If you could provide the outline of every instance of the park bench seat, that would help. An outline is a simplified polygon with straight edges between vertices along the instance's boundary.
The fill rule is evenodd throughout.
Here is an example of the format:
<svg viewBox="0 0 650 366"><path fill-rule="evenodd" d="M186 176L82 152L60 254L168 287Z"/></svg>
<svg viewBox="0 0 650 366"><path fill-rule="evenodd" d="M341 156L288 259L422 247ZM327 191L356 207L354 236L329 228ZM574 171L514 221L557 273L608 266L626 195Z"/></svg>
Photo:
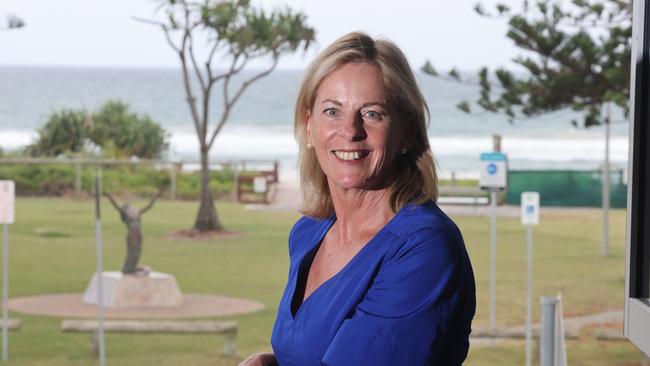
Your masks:
<svg viewBox="0 0 650 366"><path fill-rule="evenodd" d="M236 351L235 339L237 331L237 323L233 321L185 320L104 320L104 331L107 333L166 333L185 334L202 333L223 334L225 337L224 354L227 356L233 356ZM98 348L98 341L97 337L98 327L98 320L90 320L64 319L61 323L61 330L64 332L91 332L93 335L93 351L96 355Z"/></svg>
<svg viewBox="0 0 650 366"><path fill-rule="evenodd" d="M486 196L486 192L482 191L479 187L445 186L441 186L439 189L439 196L437 201L439 204L458 205L473 205L471 206L488 205L490 202L489 197Z"/></svg>

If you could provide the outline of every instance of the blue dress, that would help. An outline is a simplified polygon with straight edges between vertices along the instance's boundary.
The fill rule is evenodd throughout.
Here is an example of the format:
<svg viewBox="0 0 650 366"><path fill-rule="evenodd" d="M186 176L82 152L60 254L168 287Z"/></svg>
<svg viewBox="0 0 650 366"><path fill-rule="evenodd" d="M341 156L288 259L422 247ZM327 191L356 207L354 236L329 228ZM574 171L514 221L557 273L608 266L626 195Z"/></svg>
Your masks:
<svg viewBox="0 0 650 366"><path fill-rule="evenodd" d="M274 353L280 366L353 365L437 365L448 366L461 365L468 353L470 326L475 310L475 284L471 266L462 237L457 227L434 203L417 206L406 205L336 274L320 286L301 304L309 268L323 238L336 219L333 215L328 220L303 217L296 222L289 236L290 267L287 285L279 306L271 340Z"/></svg>

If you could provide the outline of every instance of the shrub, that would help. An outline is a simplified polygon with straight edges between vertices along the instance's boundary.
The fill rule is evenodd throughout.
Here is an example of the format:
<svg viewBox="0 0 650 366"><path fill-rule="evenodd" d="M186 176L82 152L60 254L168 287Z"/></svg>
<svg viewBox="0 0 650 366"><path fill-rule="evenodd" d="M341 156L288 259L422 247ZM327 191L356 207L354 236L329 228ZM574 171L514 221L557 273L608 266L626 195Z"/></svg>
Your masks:
<svg viewBox="0 0 650 366"><path fill-rule="evenodd" d="M134 156L141 158L160 158L168 148L169 134L157 123L147 115L138 115L129 111L128 104L118 101L108 101L100 109L89 116L86 112L81 110L65 109L55 112L49 116L45 125L38 130L38 137L36 142L28 147L28 152L33 156L52 156L89 154L94 155L99 153L105 157L116 158L128 158Z"/></svg>

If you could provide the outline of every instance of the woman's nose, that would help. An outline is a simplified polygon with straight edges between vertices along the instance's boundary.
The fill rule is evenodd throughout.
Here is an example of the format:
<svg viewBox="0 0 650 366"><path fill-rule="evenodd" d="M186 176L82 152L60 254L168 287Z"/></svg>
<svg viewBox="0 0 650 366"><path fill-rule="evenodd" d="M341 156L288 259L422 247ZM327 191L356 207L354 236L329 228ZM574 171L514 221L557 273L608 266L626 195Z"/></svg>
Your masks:
<svg viewBox="0 0 650 366"><path fill-rule="evenodd" d="M340 132L344 137L350 141L359 141L364 140L367 136L363 120L360 113L354 113L350 114L347 114L343 120L340 126Z"/></svg>

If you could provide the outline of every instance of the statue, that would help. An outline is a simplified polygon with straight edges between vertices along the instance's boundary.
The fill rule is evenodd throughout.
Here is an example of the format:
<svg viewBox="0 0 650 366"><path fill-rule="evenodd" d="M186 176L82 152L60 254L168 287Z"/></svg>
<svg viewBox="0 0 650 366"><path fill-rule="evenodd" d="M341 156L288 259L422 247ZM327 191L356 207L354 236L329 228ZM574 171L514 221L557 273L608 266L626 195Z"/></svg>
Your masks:
<svg viewBox="0 0 650 366"><path fill-rule="evenodd" d="M120 207L114 198L108 193L104 191L104 197L105 195L120 214L122 222L127 226L128 230L126 239L127 243L127 255L121 272L125 274L146 275L150 272L148 268L137 266L142 250L142 243L141 220L142 214L151 209L156 201L160 196L162 192L160 190L143 209L138 210L131 206L128 202Z"/></svg>

